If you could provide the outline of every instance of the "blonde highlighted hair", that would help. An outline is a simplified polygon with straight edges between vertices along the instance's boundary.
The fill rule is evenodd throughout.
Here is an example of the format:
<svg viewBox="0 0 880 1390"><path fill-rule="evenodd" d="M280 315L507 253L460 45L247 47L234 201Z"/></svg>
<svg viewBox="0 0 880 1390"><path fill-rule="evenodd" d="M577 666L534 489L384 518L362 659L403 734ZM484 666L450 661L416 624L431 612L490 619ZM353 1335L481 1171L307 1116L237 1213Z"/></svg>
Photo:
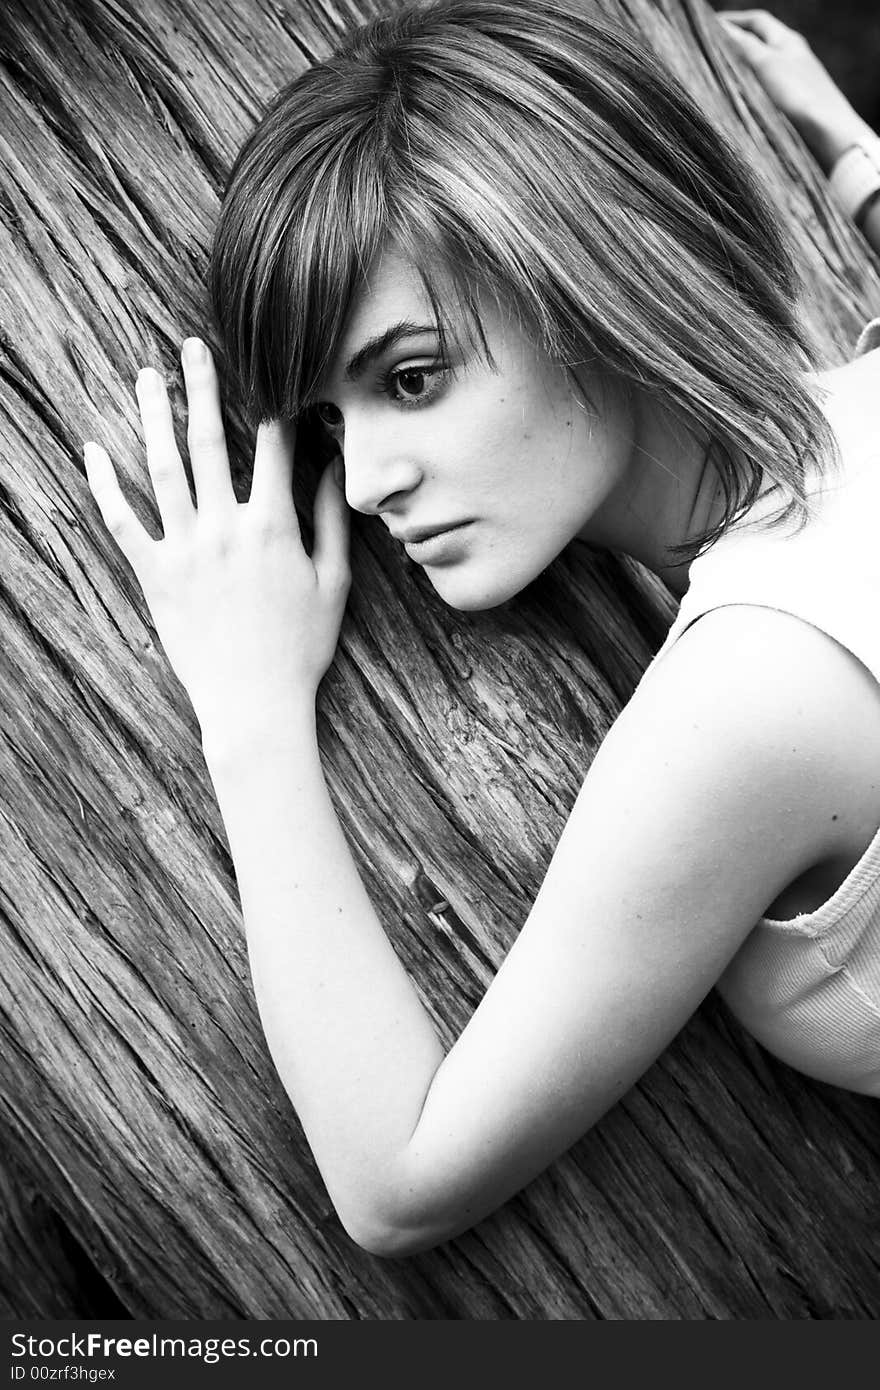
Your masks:
<svg viewBox="0 0 880 1390"><path fill-rule="evenodd" d="M609 371L668 405L705 443L726 498L722 520L681 550L696 555L750 507L765 480L778 484L785 500L779 516L804 515L806 462L833 453L830 431L801 379L810 354L795 313L796 272L770 206L742 159L650 49L622 27L573 0L440 0L400 11L356 29L338 51L281 90L237 156L224 197L212 250L209 280L217 326L252 422L280 416L307 421L365 272L382 247L391 244L420 270L443 340L459 319L485 352L478 301L486 293L515 312L547 354L576 376L579 367Z"/></svg>

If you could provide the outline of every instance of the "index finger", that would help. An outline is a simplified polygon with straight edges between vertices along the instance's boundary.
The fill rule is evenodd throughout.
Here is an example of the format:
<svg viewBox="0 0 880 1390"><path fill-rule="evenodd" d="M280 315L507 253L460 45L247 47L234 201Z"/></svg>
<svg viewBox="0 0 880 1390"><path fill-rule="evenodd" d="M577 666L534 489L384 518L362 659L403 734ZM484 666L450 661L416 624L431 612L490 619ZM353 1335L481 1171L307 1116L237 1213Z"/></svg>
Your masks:
<svg viewBox="0 0 880 1390"><path fill-rule="evenodd" d="M253 473L248 506L266 516L285 517L298 527L292 492L293 466L296 437L296 427L289 421L276 419L262 424L258 427L254 458Z"/></svg>
<svg viewBox="0 0 880 1390"><path fill-rule="evenodd" d="M719 19L728 21L769 44L781 40L792 32L785 24L774 16L762 10L721 10L717 12Z"/></svg>

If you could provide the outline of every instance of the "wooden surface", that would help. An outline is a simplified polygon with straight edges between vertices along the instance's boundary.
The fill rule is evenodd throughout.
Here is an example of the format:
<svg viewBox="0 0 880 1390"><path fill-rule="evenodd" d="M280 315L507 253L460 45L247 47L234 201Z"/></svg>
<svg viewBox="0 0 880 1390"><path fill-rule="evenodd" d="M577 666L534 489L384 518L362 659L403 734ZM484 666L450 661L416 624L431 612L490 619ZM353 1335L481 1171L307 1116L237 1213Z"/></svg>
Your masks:
<svg viewBox="0 0 880 1390"><path fill-rule="evenodd" d="M124 1307L132 1316L505 1319L854 1317L880 1314L879 1115L876 1103L809 1082L769 1058L710 1000L666 1054L594 1131L505 1210L453 1244L407 1262L381 1262L357 1250L342 1232L268 1057L253 1003L230 859L187 698L163 662L136 582L104 533L84 480L79 444L92 436L109 446L141 517L159 534L147 492L132 381L139 365L159 365L182 405L178 345L189 332L209 333L202 278L225 170L266 100L359 11L347 0L234 0L214 8L196 0L6 2L0 17L0 704L0 1090L3 1304L8 1314L82 1315ZM661 638L673 611L664 589L627 563L567 555L521 599L488 615L447 611L377 524L355 526L354 587L337 662L321 693L320 740L332 792L382 919L448 1041L462 1027L525 917L592 754ZM880 292L865 246L828 206L818 172L753 84L730 68L712 14L695 0L614 4L654 42L767 173L805 271L804 313L828 362L843 359ZM230 401L229 428L239 496L246 497L250 442Z"/></svg>

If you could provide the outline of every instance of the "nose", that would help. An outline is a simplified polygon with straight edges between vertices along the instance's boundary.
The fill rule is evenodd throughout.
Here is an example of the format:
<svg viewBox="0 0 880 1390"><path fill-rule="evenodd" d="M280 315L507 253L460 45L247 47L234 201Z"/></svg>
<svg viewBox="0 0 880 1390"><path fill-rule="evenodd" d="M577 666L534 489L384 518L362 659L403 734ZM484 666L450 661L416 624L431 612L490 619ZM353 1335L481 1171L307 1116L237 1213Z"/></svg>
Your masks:
<svg viewBox="0 0 880 1390"><path fill-rule="evenodd" d="M342 448L345 471L345 495L349 506L361 513L375 515L392 509L418 485L422 475L420 466L410 449L406 449L394 430L384 421L371 422L346 417Z"/></svg>

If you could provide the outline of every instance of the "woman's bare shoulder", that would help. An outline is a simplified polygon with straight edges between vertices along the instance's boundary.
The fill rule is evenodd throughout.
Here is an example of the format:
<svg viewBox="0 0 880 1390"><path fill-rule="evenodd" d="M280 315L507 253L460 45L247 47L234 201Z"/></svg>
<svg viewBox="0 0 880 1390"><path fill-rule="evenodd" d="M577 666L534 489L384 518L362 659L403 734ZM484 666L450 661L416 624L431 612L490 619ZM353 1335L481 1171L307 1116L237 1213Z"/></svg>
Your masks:
<svg viewBox="0 0 880 1390"><path fill-rule="evenodd" d="M625 712L621 732L671 725L683 736L684 719L713 720L726 730L728 752L759 779L764 768L766 796L774 796L774 776L782 776L780 812L800 824L805 843L815 846L816 859L860 857L880 825L880 684L855 656L826 633L789 613L744 603L714 609L692 624L642 685Z"/></svg>

